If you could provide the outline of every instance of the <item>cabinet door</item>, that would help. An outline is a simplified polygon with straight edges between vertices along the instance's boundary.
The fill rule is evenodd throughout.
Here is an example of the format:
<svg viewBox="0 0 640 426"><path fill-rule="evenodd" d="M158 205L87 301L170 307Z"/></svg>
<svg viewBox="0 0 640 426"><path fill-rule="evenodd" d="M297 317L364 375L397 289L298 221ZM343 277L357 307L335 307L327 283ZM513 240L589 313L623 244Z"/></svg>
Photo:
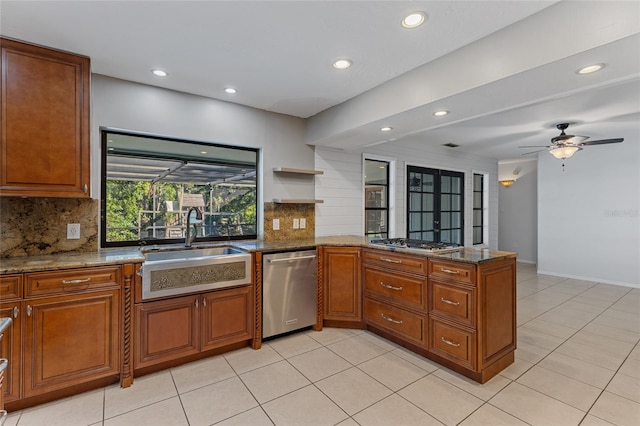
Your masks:
<svg viewBox="0 0 640 426"><path fill-rule="evenodd" d="M3 333L2 343L0 347L0 358L5 358L9 360L9 364L5 372L5 376L3 386L5 398L5 403L17 400L20 396L20 365L22 364L20 356L21 352L21 306L20 302L15 302L11 303L4 303L0 304L0 317L12 317L12 323Z"/></svg>
<svg viewBox="0 0 640 426"><path fill-rule="evenodd" d="M200 296L196 295L139 304L135 308L135 322L136 332L134 368L146 367L199 352L199 317L198 313L200 302Z"/></svg>
<svg viewBox="0 0 640 426"><path fill-rule="evenodd" d="M206 350L248 340L253 338L253 294L251 285L242 287L213 292L202 295L201 324L202 329L201 350Z"/></svg>
<svg viewBox="0 0 640 426"><path fill-rule="evenodd" d="M1 91L2 103L0 149L0 195L18 196L89 197L88 187L90 178L89 165L89 81L90 63L88 58L5 39L0 39L2 57L1 64L2 87Z"/></svg>
<svg viewBox="0 0 640 426"><path fill-rule="evenodd" d="M342 248L326 247L323 251L324 304L324 320L331 320L362 322L362 294L360 248Z"/></svg>
<svg viewBox="0 0 640 426"><path fill-rule="evenodd" d="M119 375L119 292L114 290L81 295L55 297L23 301L23 317L25 321L24 364L24 398L96 379Z"/></svg>

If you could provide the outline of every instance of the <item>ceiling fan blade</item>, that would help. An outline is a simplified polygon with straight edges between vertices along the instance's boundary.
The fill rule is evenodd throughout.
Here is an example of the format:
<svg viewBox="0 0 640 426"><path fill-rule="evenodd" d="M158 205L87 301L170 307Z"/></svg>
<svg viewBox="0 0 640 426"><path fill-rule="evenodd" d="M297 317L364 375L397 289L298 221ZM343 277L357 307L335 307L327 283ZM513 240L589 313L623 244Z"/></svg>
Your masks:
<svg viewBox="0 0 640 426"><path fill-rule="evenodd" d="M542 150L531 151L531 152L524 153L521 155L527 155L540 152L545 151L547 150L544 149L540 149Z"/></svg>
<svg viewBox="0 0 640 426"><path fill-rule="evenodd" d="M583 142L577 145L582 146L596 145L605 144L618 143L622 142L625 138L616 138L612 139L608 139L598 140Z"/></svg>

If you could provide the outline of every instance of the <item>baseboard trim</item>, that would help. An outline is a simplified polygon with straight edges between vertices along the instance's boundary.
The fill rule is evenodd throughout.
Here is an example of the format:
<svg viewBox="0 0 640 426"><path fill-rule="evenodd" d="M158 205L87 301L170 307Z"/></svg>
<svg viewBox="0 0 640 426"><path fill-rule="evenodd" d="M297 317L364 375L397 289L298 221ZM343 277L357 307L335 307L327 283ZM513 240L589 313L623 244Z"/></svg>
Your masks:
<svg viewBox="0 0 640 426"><path fill-rule="evenodd" d="M599 278L582 276L570 274L565 274L552 271L546 271L537 269L537 273L540 274L549 275L566 278L594 282L598 283L615 285L633 288L640 288L640 283L631 283L612 280L608 280Z"/></svg>

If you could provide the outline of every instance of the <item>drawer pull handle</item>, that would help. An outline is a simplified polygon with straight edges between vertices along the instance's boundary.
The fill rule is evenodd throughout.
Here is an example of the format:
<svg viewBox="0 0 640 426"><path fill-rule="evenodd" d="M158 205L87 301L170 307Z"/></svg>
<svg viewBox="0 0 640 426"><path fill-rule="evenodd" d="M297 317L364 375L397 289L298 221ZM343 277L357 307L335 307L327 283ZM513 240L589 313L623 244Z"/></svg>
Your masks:
<svg viewBox="0 0 640 426"><path fill-rule="evenodd" d="M450 300L443 298L441 298L441 301L446 304L457 306L460 305L460 302L454 302Z"/></svg>
<svg viewBox="0 0 640 426"><path fill-rule="evenodd" d="M380 285L385 288L397 291L402 291L403 289L403 287L402 286L398 287L393 286L385 283L384 282L380 282Z"/></svg>
<svg viewBox="0 0 640 426"><path fill-rule="evenodd" d="M388 258L380 257L380 260L391 263L400 264L403 262L400 260L396 260Z"/></svg>
<svg viewBox="0 0 640 426"><path fill-rule="evenodd" d="M13 317L16 318L17 318L19 313L19 309L17 306L13 308Z"/></svg>
<svg viewBox="0 0 640 426"><path fill-rule="evenodd" d="M456 347L460 347L460 343L456 343L446 339L443 337L441 337L441 341L448 345Z"/></svg>
<svg viewBox="0 0 640 426"><path fill-rule="evenodd" d="M85 283L89 282L91 279L91 277L87 277L86 279L65 280L63 278L62 283L63 284L68 285Z"/></svg>
<svg viewBox="0 0 640 426"><path fill-rule="evenodd" d="M397 324L401 324L404 322L401 320L395 320L392 318L387 316L383 313L381 313L381 317L387 321Z"/></svg>
<svg viewBox="0 0 640 426"><path fill-rule="evenodd" d="M444 268L441 268L441 271L446 273L451 274L460 275L460 271L458 270L452 270Z"/></svg>

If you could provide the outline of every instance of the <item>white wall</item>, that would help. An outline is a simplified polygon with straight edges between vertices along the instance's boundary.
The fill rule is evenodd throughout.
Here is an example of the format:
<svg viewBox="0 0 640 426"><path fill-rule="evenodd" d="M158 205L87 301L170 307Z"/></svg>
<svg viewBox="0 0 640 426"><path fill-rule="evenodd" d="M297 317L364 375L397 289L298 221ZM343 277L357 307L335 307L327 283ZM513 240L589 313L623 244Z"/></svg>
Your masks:
<svg viewBox="0 0 640 426"><path fill-rule="evenodd" d="M94 198L100 198L100 126L108 127L207 142L214 142L261 149L261 156L263 171L263 197L266 202L274 198L315 198L313 182L303 182L278 177L271 172L274 167L284 166L310 169L314 167L313 148L303 144L304 120L240 105L94 74L92 78L92 193Z"/></svg>
<svg viewBox="0 0 640 426"><path fill-rule="evenodd" d="M363 235L364 189L362 178L362 153L378 155L396 160L396 205L395 226L396 234L390 237L406 237L406 212L405 199L406 165L413 165L445 169L465 172L465 245L471 245L472 233L472 215L470 207L472 202L472 173L487 173L489 177L489 247L495 249L498 245L498 225L497 160L463 153L454 149L429 146L422 140L415 137L374 146L362 150L346 151L317 147L315 151L316 168L326 173L316 178L316 197L326 200L316 207L316 235Z"/></svg>
<svg viewBox="0 0 640 426"><path fill-rule="evenodd" d="M640 125L636 133L619 144L588 147L564 161L566 170L562 170L562 162L545 153L541 153L538 160L538 272L607 283L640 287Z"/></svg>
<svg viewBox="0 0 640 426"><path fill-rule="evenodd" d="M511 161L499 162L498 167L499 180L517 178L516 182L509 188L498 185L499 205L499 240L498 249L506 251L518 252L518 261L529 263L537 263L537 160L533 159L524 161ZM518 176L514 176L515 170Z"/></svg>

